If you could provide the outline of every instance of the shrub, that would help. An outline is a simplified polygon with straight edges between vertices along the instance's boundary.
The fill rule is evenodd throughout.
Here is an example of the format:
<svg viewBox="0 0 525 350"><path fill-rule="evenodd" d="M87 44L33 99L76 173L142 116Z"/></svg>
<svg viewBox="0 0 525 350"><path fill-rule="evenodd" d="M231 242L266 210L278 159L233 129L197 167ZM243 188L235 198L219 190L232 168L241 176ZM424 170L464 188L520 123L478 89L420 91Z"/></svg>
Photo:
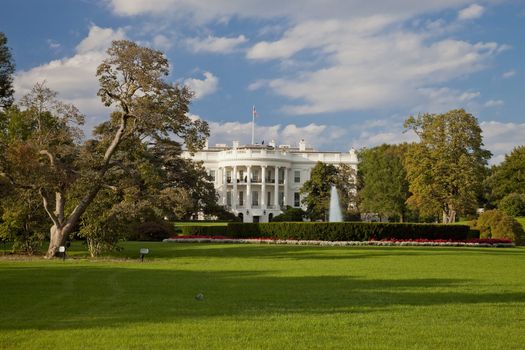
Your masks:
<svg viewBox="0 0 525 350"><path fill-rule="evenodd" d="M498 208L503 211L507 214L511 216L525 216L525 194L511 193L503 198L499 203Z"/></svg>
<svg viewBox="0 0 525 350"><path fill-rule="evenodd" d="M420 239L465 240L471 238L476 238L476 232L472 232L467 225L422 224L408 223L384 223L350 222L333 223L319 222L300 223L294 222L273 223L229 223L226 236L234 238L255 238L260 237L278 239L314 240L337 241L360 241L388 239Z"/></svg>
<svg viewBox="0 0 525 350"><path fill-rule="evenodd" d="M272 222L302 222L304 217L306 216L306 212L300 208L294 208L290 206L287 206L284 212L281 214L273 218Z"/></svg>
<svg viewBox="0 0 525 350"><path fill-rule="evenodd" d="M479 230L481 234L480 237L483 238L509 239L513 241L518 245L525 243L525 233L520 223L511 216L500 210L488 210L480 215L475 222L475 228Z"/></svg>
<svg viewBox="0 0 525 350"><path fill-rule="evenodd" d="M228 226L181 226L182 235L187 236L228 236Z"/></svg>
<svg viewBox="0 0 525 350"><path fill-rule="evenodd" d="M175 232L175 230L171 224L165 221L160 220L158 221L149 221L138 225L135 229L136 239L142 241L159 241L163 239L171 237Z"/></svg>

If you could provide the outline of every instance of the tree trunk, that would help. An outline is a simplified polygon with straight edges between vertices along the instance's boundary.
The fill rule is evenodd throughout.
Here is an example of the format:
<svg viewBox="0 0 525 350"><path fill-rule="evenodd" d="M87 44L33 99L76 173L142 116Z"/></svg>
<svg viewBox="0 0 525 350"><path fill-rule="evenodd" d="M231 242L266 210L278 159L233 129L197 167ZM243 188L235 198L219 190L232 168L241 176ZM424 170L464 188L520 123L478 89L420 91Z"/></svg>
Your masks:
<svg viewBox="0 0 525 350"><path fill-rule="evenodd" d="M65 226L59 227L53 225L50 230L50 241L48 249L45 258L48 259L55 257L57 254L59 247L65 244L65 242L71 230L71 225L66 224Z"/></svg>
<svg viewBox="0 0 525 350"><path fill-rule="evenodd" d="M454 223L455 221L456 215L456 211L451 209L447 210L443 210L443 224L447 224Z"/></svg>

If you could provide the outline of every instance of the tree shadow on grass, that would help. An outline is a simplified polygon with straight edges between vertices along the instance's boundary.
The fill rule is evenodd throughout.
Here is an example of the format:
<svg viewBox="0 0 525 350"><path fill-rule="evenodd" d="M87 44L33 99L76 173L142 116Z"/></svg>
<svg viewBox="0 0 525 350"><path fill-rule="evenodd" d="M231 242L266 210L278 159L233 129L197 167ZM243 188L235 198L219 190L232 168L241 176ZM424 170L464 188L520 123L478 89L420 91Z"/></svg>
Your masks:
<svg viewBox="0 0 525 350"><path fill-rule="evenodd" d="M176 257L223 257L234 258L305 259L325 259L338 260L396 256L426 256L451 255L459 253L463 256L481 256L520 255L525 257L525 249L499 248L472 248L450 247L380 247L376 246L348 247L337 247L315 246L274 245L260 244L262 245L213 244L166 243L167 247L162 245L160 251L155 251L155 246L151 248L152 258L157 254L161 257L171 256Z"/></svg>
<svg viewBox="0 0 525 350"><path fill-rule="evenodd" d="M115 267L111 266L56 266L18 267L0 269L1 307L0 329L9 330L37 329L81 329L101 327L118 327L124 324L146 322L178 322L187 319L205 319L215 317L263 317L278 314L293 314L322 315L340 313L365 313L388 309L398 306L458 305L488 303L525 303L525 293L508 292L494 293L472 293L472 281L465 279L428 278L424 279L367 279L345 276L276 276L266 271L215 271L211 272L168 269ZM203 293L205 300L199 301L194 298L197 293Z"/></svg>

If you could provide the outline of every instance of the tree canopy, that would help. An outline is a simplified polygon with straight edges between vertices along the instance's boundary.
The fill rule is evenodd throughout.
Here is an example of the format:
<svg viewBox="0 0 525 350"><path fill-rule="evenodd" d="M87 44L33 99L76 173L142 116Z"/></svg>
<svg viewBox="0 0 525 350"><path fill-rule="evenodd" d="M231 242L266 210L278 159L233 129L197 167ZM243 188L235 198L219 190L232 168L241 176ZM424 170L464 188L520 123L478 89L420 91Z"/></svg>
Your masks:
<svg viewBox="0 0 525 350"><path fill-rule="evenodd" d="M412 194L408 199L408 204L418 209L424 214L436 215L441 212L443 216L443 223L454 222L457 213L461 214L475 211L478 203L478 198L486 172L487 161L492 154L483 148L481 129L476 118L462 109L458 109L442 114L426 114L415 117L409 117L405 123L405 128L412 130L419 136L420 141L409 148L406 154L405 163L409 184L409 189Z"/></svg>
<svg viewBox="0 0 525 350"><path fill-rule="evenodd" d="M97 69L100 86L98 94L105 105L115 107L108 120L96 127L94 139L84 140L79 128L83 121L83 117L74 106L58 102L56 94L42 84L37 84L31 93L20 101L20 109L17 105L3 117L0 146L0 172L15 188L27 190L39 197L51 223L48 257L54 256L58 248L79 224L81 218L100 192L105 190L98 199L100 207L117 212L109 203L122 202L122 208L140 208L137 198L150 201L155 195L155 201L172 188L182 187L183 182L200 177L202 170L180 159L183 142L192 151L201 147L209 134L207 122L190 119L187 114L192 94L186 87L170 83L164 80L169 71L168 62L161 52L146 48L129 41L122 40L114 42L107 52L108 56ZM190 198L201 200L203 193L201 188L190 188ZM93 225L93 219L104 217L95 211L86 217L85 225ZM204 186L206 192L211 186ZM107 190L116 191L112 195ZM105 196L114 198L109 201Z"/></svg>
<svg viewBox="0 0 525 350"><path fill-rule="evenodd" d="M10 50L7 45L7 38L3 32L0 32L0 107L3 108L9 107L13 102L14 98L13 97L14 92L13 85L13 75L15 71L15 67Z"/></svg>
<svg viewBox="0 0 525 350"><path fill-rule="evenodd" d="M402 222L406 216L407 208L406 201L410 195L408 190L409 186L407 179L407 175L403 164L404 160L404 155L408 148L408 144L398 145L389 145L383 144L383 145L363 150L359 154L359 170L362 181L361 188L359 192L361 212L377 213L384 217L388 217L397 216Z"/></svg>
<svg viewBox="0 0 525 350"><path fill-rule="evenodd" d="M506 196L512 193L525 194L525 146L519 146L515 148L509 154L505 155L505 158L503 162L492 169L492 175L487 180L492 196L496 201L500 201Z"/></svg>

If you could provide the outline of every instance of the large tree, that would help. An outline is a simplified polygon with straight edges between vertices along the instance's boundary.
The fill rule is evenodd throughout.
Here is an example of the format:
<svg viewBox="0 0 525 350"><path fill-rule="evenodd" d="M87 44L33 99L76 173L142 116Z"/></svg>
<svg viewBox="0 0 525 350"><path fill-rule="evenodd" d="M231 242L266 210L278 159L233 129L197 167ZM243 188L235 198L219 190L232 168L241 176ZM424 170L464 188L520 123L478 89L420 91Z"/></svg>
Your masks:
<svg viewBox="0 0 525 350"><path fill-rule="evenodd" d="M5 108L10 106L13 102L13 98L14 90L12 85L13 81L13 75L15 68L10 50L7 45L7 39L4 33L0 31L0 108Z"/></svg>
<svg viewBox="0 0 525 350"><path fill-rule="evenodd" d="M441 212L443 219L443 223L450 223L455 221L456 215L473 212L478 205L478 196L481 191L487 163L491 153L483 148L481 129L476 118L462 109L458 109L442 114L426 114L416 117L410 116L405 123L405 128L413 130L419 137L420 141L409 148L406 154L405 161L407 176L410 184L409 189L412 194L407 203L416 208L423 214L435 215Z"/></svg>
<svg viewBox="0 0 525 350"><path fill-rule="evenodd" d="M359 170L362 181L360 192L361 206L361 211L376 213L384 217L397 216L402 223L404 221L407 211L406 201L410 194L408 190L409 186L406 176L407 176L403 163L404 159L404 155L408 148L408 144L396 145L391 145L383 144L383 145L363 150L359 154Z"/></svg>
<svg viewBox="0 0 525 350"><path fill-rule="evenodd" d="M207 124L203 121L190 119L187 114L192 94L186 87L167 82L164 78L169 72L168 62L161 52L139 46L131 41L114 41L107 52L108 56L97 69L100 86L98 94L105 105L115 107L111 118L96 129L96 139L86 141L81 144L77 129L73 124L82 122L81 115L73 107L55 103L53 93L42 87L26 100L27 109L33 111L30 116L35 128L26 140L13 139L3 145L7 152L0 165L0 173L9 179L13 185L34 190L41 196L43 206L52 222L49 247L46 256L51 257L55 255L58 248L78 225L81 217L103 188L115 189L112 180L137 171L146 172L152 168L153 161L143 162L144 157L155 157L155 150L170 150L165 155L167 161L180 156L181 141L192 151L202 146L209 133ZM162 173L150 172L151 177L163 177ZM154 181L146 175L142 181Z"/></svg>

